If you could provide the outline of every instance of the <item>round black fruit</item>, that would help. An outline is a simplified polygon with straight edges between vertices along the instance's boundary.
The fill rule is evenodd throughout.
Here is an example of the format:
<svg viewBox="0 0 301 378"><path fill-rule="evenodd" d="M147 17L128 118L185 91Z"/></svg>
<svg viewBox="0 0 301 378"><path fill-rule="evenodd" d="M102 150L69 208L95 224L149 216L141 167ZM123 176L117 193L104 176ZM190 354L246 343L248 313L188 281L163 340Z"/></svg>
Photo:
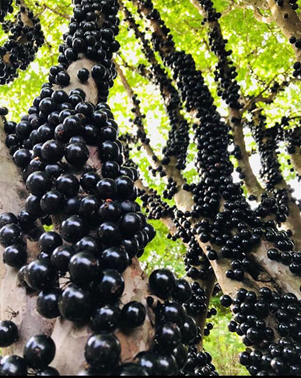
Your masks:
<svg viewBox="0 0 301 378"><path fill-rule="evenodd" d="M171 296L175 288L175 283L176 281L174 276L172 272L168 270L164 269L159 269L161 270L157 270L152 273L149 279L149 283L151 291L160 298L165 299L166 299L170 296Z"/></svg>
<svg viewBox="0 0 301 378"><path fill-rule="evenodd" d="M24 350L24 357L26 361L29 366L35 369L43 369L47 367L53 360L55 356L56 351L56 347L54 341L49 337L45 335L39 335L31 338L26 344Z"/></svg>
<svg viewBox="0 0 301 378"><path fill-rule="evenodd" d="M113 335L107 334L109 335L95 335L90 338L87 343L85 349L85 356L87 361L92 367L105 369L111 366L115 366L119 363L121 351L120 341Z"/></svg>
<svg viewBox="0 0 301 378"><path fill-rule="evenodd" d="M1 348L5 348L10 346L18 340L19 335L17 326L11 321L0 321L0 346Z"/></svg>

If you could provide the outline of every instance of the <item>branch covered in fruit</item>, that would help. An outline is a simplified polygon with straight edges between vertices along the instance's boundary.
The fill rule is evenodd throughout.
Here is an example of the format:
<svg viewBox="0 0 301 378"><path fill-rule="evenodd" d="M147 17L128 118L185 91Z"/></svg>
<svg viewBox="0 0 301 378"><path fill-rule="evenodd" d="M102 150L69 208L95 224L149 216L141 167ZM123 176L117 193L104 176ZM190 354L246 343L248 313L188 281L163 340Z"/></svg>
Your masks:
<svg viewBox="0 0 301 378"><path fill-rule="evenodd" d="M3 30L10 35L8 39L0 49L0 85L7 84L13 81L18 75L18 70L26 70L30 63L34 61L37 51L43 44L45 40L41 27L40 21L35 17L33 12L26 7L23 2L19 0L17 3L19 6L19 11L16 17L16 21L10 21L4 22L4 18L7 12L3 12L1 24L3 22ZM10 13L14 12L11 4L9 7Z"/></svg>

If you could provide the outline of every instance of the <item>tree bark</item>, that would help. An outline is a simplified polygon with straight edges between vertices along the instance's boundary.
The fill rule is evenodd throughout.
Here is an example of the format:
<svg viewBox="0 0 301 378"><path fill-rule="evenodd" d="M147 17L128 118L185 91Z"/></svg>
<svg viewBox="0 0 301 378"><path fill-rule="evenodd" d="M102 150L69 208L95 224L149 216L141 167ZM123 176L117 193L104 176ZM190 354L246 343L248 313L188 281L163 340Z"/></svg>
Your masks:
<svg viewBox="0 0 301 378"><path fill-rule="evenodd" d="M228 107L228 111L229 123L233 132L233 143L240 148L240 157L237 159L238 165L241 169L244 176L244 180L248 193L258 198L264 193L264 189L263 189L254 173L250 163L249 156L246 146L243 129L242 113L239 109L234 107L229 104ZM214 32L215 40L224 41L222 30L218 19L210 20L204 6L202 6L200 0L190 0L190 1L203 17L207 19L207 23L211 32ZM220 70L230 79L233 87L233 80L231 77L231 70L227 56L219 51L219 54L215 53L218 59L220 66ZM240 98L239 102L242 102L241 96Z"/></svg>
<svg viewBox="0 0 301 378"><path fill-rule="evenodd" d="M270 9L273 19L276 23L285 37L288 39L293 36L300 40L301 37L301 22L297 13L291 7L288 0L284 0L283 5L279 7L274 0L266 0L269 9ZM301 49L296 48L295 45L292 45L293 50L294 50L297 61L301 63Z"/></svg>

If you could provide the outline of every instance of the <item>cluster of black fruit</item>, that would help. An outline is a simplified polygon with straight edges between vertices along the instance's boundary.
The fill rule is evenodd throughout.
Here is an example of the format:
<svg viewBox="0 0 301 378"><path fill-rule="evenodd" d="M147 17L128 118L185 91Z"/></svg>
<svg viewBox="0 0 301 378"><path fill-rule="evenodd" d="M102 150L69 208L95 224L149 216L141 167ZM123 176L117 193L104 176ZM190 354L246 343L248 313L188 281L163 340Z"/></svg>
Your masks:
<svg viewBox="0 0 301 378"><path fill-rule="evenodd" d="M290 230L286 231L281 231L277 230L275 222L270 221L270 226L266 230L266 239L272 243L273 243L275 248L271 248L267 251L267 255L270 260L279 262L289 267L290 271L295 274L301 276L301 255L299 251L294 251L294 243L292 239L292 233Z"/></svg>
<svg viewBox="0 0 301 378"><path fill-rule="evenodd" d="M23 357L15 355L3 357L0 361L0 376L25 376L29 375L40 376L60 376L59 372L54 368L49 366L55 357L56 351L56 347L54 341L49 337L45 335L37 335L29 339L24 348ZM16 336L18 332L16 325L12 322L4 321L6 322L0 322L0 346L5 347L10 345L16 340Z"/></svg>
<svg viewBox="0 0 301 378"><path fill-rule="evenodd" d="M180 239L187 245L187 249L185 259L185 269L187 273L187 276L195 281L205 281L212 277L213 271L209 261L206 256L204 252L200 246L195 236L191 221L188 219L192 216L190 212L185 213L179 210L174 212L174 218L173 220L177 230L174 234L172 238L173 240ZM204 310L202 307L202 311Z"/></svg>
<svg viewBox="0 0 301 378"><path fill-rule="evenodd" d="M157 270L150 275L149 283L151 292L164 301L156 303L152 297L147 298L148 304L153 310L156 316L156 332L152 352L147 354L143 353L137 356L139 363L142 363L141 355L143 358L143 363L145 367L149 365L157 366L157 370L149 371L149 375L165 375L169 376L178 375L183 376L188 374L205 375L217 375L215 368L211 363L212 360L210 355L206 353L197 353L197 346L202 340L202 336L193 317L206 309L206 304L207 298L204 293L199 284L195 283L191 286L186 280L180 279L176 280L173 274L167 270ZM150 365L150 360L154 362ZM151 360L151 355L154 360Z"/></svg>
<svg viewBox="0 0 301 378"><path fill-rule="evenodd" d="M158 174L162 179L162 177L166 177L167 175L167 173L163 170L163 166L160 165L156 167L150 166L148 166L148 169L153 177L156 177ZM158 159L156 159L156 162L158 162Z"/></svg>
<svg viewBox="0 0 301 378"><path fill-rule="evenodd" d="M9 21L3 24L3 30L8 33L10 33L9 38L0 49L0 85L6 84L14 80L18 76L17 69L25 70L34 59L37 52L44 42L44 37L39 19L35 18L33 12L21 5L20 1L18 0L17 3L19 5L20 9L16 17L16 22ZM25 18L27 21L26 25L24 22Z"/></svg>
<svg viewBox="0 0 301 378"><path fill-rule="evenodd" d="M293 75L295 77L300 77L301 75L301 62L295 62L293 66L294 70ZM301 47L301 40L300 42L300 49Z"/></svg>
<svg viewBox="0 0 301 378"><path fill-rule="evenodd" d="M118 51L120 46L118 42L115 38L119 31L118 5L116 1L102 1L86 2L84 5L82 0L76 0L73 18L69 26L69 31L64 36L64 44L60 45L59 65L51 68L49 79L50 83L66 86L70 83L70 77L65 69L73 62L85 56L92 61L99 62L92 68L91 72L86 68L79 69L78 77L81 82L86 83L89 79L91 75L98 87L99 101L106 101L109 93L109 89L113 86L113 81L117 76L115 67L112 61L113 53ZM99 21L98 16L101 12L106 19ZM102 23L101 28L97 24Z"/></svg>
<svg viewBox="0 0 301 378"><path fill-rule="evenodd" d="M200 246L196 238L191 236L190 241L189 239L188 246L185 261L185 268L187 272L187 276L190 277L194 280L198 280L205 281L211 277L214 273L211 265L204 252Z"/></svg>
<svg viewBox="0 0 301 378"><path fill-rule="evenodd" d="M300 129L296 124L293 127L291 118L283 115L280 122L275 123L275 127L278 127L278 138L279 142L284 141L285 142L287 151L292 158L294 154L298 155L298 149L301 145ZM286 161L290 168L290 172L295 173L299 182L301 178L294 166L291 157ZM285 85L288 86L289 82Z"/></svg>
<svg viewBox="0 0 301 378"><path fill-rule="evenodd" d="M2 0L0 6L0 22L3 22L5 18L8 13L13 13L13 4L12 6L13 0Z"/></svg>
<svg viewBox="0 0 301 378"><path fill-rule="evenodd" d="M134 94L132 97L133 108L131 110L135 117L133 120L131 117L131 121L137 128L137 137L141 142L142 144L149 145L150 141L150 140L144 130L143 126L144 119L146 118L145 114L141 114L140 107L140 101L138 98L137 94Z"/></svg>
<svg viewBox="0 0 301 378"><path fill-rule="evenodd" d="M291 7L293 10L297 10L299 6L298 7L297 0L289 0L288 2ZM284 1L286 0L276 0L276 4L281 7L284 5Z"/></svg>
<svg viewBox="0 0 301 378"><path fill-rule="evenodd" d="M291 155L293 155L297 153L297 149L301 147L301 139L300 130L299 126L295 127L290 129L284 130L284 138L287 143L287 152ZM300 178L297 172L296 173L297 174L299 181L300 179Z"/></svg>
<svg viewBox="0 0 301 378"><path fill-rule="evenodd" d="M139 190L139 196L142 201L142 204L145 209L145 210L148 215L148 219L152 219L157 220L164 218L173 218L174 216L173 210L167 203L163 201L160 195L155 190L151 189L149 193L147 193L143 190Z"/></svg>
<svg viewBox="0 0 301 378"><path fill-rule="evenodd" d="M297 37L299 36L292 35L289 39L289 41L297 50L301 49L301 39ZM296 77L300 77L301 75L301 62L297 61L299 62L295 62L293 67L294 69L293 76ZM296 11L299 7L297 3L297 0L289 0L289 3L293 11ZM284 0L279 0L276 2L278 6L283 6L284 2ZM287 12L284 16L288 17L288 16Z"/></svg>
<svg viewBox="0 0 301 378"><path fill-rule="evenodd" d="M236 297L233 301L229 296L222 296L221 301L222 305L228 307L233 304L232 310L234 314L234 318L228 325L230 332L235 332L242 337L245 345L253 348L253 352L247 351L240 354L240 363L246 367L252 376L265 376L274 375L297 376L301 374L301 361L300 357L301 343L301 311L300 302L294 294L287 293L282 296L266 287L265 287L259 290L259 296L254 292L243 289L239 290ZM271 326L278 332L279 336L278 342L274 341L278 338Z"/></svg>
<svg viewBox="0 0 301 378"><path fill-rule="evenodd" d="M218 213L220 198L220 191L219 187L226 177L231 175L233 168L230 162L227 150L229 142L228 133L228 127L220 120L220 115L216 112L210 92L204 82L201 72L196 70L195 64L193 58L182 51L170 54L166 59L167 65L173 69L175 79L177 80L177 84L188 111L195 110L199 123L194 125L195 138L197 142L198 152L196 162L196 166L202 178L199 184L190 186L186 185L184 187L193 193L195 202L194 210L200 215L214 215Z"/></svg>
<svg viewBox="0 0 301 378"><path fill-rule="evenodd" d="M210 47L214 54L218 57L218 61L215 72L215 80L218 84L218 95L222 97L231 108L239 109L243 106L239 102L239 93L240 87L235 79L237 77L237 73L235 67L230 65L234 64L229 58L232 52L231 49L227 51L226 47L227 41L223 37L218 20L222 15L216 11L211 0L199 0L199 2L206 15L202 23L209 22L210 30L208 34Z"/></svg>
<svg viewBox="0 0 301 378"><path fill-rule="evenodd" d="M173 84L167 73L158 62L153 50L151 47L149 42L146 38L145 33L140 30L139 27L130 11L124 6L125 20L134 32L136 37L142 43L142 50L150 64L151 72L148 78L152 81L159 87L163 97L165 98L166 108L170 123L171 128L169 134L167 144L162 150L164 156L162 160L162 165L168 165L172 156L177 158L176 168L180 170L185 169L186 165L187 150L189 143L189 124L181 114L182 106L178 91ZM145 66L141 65L138 68L140 72L144 72Z"/></svg>
<svg viewBox="0 0 301 378"><path fill-rule="evenodd" d="M221 17L221 13L216 11L216 10L212 1L210 0L198 0L199 3L205 13L205 15L202 22L202 25L205 25L206 22L210 22L209 23L218 21Z"/></svg>
<svg viewBox="0 0 301 378"><path fill-rule="evenodd" d="M251 122L250 126L259 151L261 162L261 167L260 174L266 185L267 190L272 193L274 198L269 200L271 205L267 207L262 204L261 213L262 218L270 213L275 213L277 222L285 222L289 213L289 202L294 201L291 197L293 191L285 186L278 159L278 150L279 144L283 139L283 127L277 122L274 127L266 128L265 122L266 116L259 114L260 123L257 127ZM285 119L281 120L286 124ZM268 213L265 216L264 212ZM265 196L263 198L265 201Z"/></svg>
<svg viewBox="0 0 301 378"><path fill-rule="evenodd" d="M283 179L280 169L280 165L277 158L278 142L277 144L278 131L278 127L268 128L265 127L265 121L266 117L260 114L260 125L255 125L252 129L253 136L256 142L261 159L261 166L260 175L264 181L268 190L273 190L276 185L280 183Z"/></svg>

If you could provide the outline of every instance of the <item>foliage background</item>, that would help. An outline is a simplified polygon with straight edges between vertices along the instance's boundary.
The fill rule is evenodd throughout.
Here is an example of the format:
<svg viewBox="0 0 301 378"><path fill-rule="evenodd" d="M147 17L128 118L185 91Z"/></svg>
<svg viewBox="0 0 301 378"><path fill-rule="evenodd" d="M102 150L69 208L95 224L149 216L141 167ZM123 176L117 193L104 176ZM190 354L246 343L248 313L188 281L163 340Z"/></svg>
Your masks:
<svg viewBox="0 0 301 378"><path fill-rule="evenodd" d="M266 89L276 81L280 83L291 76L294 57L292 50L275 25L258 22L254 17L252 10L246 7L240 8L236 0L215 0L214 4L223 15L221 21L224 37L228 39L228 46L233 52L233 59L238 71L238 81L242 88L242 93L245 97L258 94ZM42 0L38 2L26 0L27 4L41 20L47 43L40 49L36 61L11 84L0 88L0 106L7 106L10 110L10 118L17 121L30 105L47 78L49 68L56 63L61 36L67 29L68 20L72 9L70 0ZM202 18L188 0L154 0L155 5L160 11L163 18L173 34L177 47L192 54L198 68L202 70L222 115L227 116L226 107L216 95L216 84L214 80L214 68L217 58L209 51L206 25L201 24ZM133 35L122 22L119 39L121 46L120 56L116 58L122 65L125 61L132 69L125 69L127 78L142 102L142 108L146 116L146 128L149 132L152 144L159 156L168 134L168 122L158 90L136 72L136 68L140 63L148 65ZM244 348L239 339L227 331L227 325L231 315L219 305L219 301L216 297L212 304L219 309L219 314L212 321L216 327L206 339L205 348L213 355L214 363L221 375L246 375L246 370L238 365L237 354ZM167 266L171 268L180 276L185 274L182 256L185 252L183 245L166 239L167 229L159 222L153 222L157 230L158 236L149 246L143 260L144 267L149 271L157 267ZM278 95L273 105L263 105L268 119L268 125L272 126L284 116L295 116L298 123L300 103L299 83L295 82ZM127 96L120 82L117 79L109 101L120 127L121 133L131 132L131 124L129 120L131 113ZM165 185L149 177L148 164L143 153L133 150L133 158L139 165L145 182L152 188L162 191ZM296 175L291 172L284 146L280 150L280 158L285 177L289 179L292 186L296 187ZM188 166L184 176L192 183L196 178L193 162L196 147L192 144L189 151ZM249 151L253 151L255 144L247 128L245 132L247 138ZM255 153L251 158L256 173L259 169L258 158ZM0 46L7 37L0 29Z"/></svg>

